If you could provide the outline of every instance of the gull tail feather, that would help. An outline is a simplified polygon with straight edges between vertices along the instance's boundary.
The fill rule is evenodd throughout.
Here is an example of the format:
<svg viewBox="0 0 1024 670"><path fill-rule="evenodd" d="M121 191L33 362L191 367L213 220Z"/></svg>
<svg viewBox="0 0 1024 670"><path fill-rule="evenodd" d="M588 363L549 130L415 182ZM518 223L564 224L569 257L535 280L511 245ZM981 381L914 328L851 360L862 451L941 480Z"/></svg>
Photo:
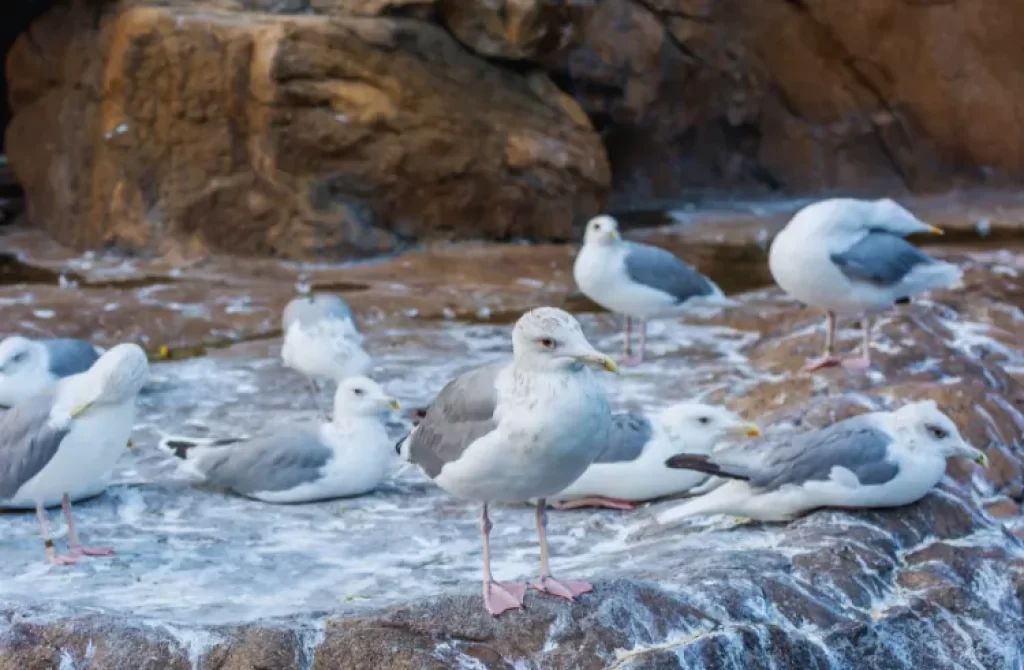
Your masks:
<svg viewBox="0 0 1024 670"><path fill-rule="evenodd" d="M187 461L194 460L203 451L209 448L222 447L240 442L244 438L190 438L174 436L169 436L160 440L157 446L158 449L179 459Z"/></svg>
<svg viewBox="0 0 1024 670"><path fill-rule="evenodd" d="M403 461L410 462L411 464L409 449L410 441L412 437L416 432L416 428L413 428L413 430L395 443L395 451Z"/></svg>
<svg viewBox="0 0 1024 670"><path fill-rule="evenodd" d="M750 470L742 466L722 463L714 460L707 454L680 453L668 458L665 463L668 468L692 470L730 479L749 480L753 474Z"/></svg>
<svg viewBox="0 0 1024 670"><path fill-rule="evenodd" d="M931 263L917 265L906 276L903 283L914 292L938 289L958 289L963 287L963 270L959 266L943 261L936 261Z"/></svg>

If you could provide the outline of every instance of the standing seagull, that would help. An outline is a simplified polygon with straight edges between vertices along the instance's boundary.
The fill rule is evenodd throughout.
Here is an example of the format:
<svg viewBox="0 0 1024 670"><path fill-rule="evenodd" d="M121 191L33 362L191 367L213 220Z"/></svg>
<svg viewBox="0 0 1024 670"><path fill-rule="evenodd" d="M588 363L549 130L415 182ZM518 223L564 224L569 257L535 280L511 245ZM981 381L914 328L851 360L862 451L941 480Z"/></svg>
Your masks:
<svg viewBox="0 0 1024 670"><path fill-rule="evenodd" d="M701 303L720 306L730 304L717 285L666 250L657 247L621 240L616 219L602 214L587 223L583 245L574 262L574 278L581 292L605 309L625 315L624 365L641 364L645 354L646 323L648 319L682 314L689 306ZM640 320L640 352L637 358L632 357L630 327L632 317Z"/></svg>
<svg viewBox="0 0 1024 670"><path fill-rule="evenodd" d="M80 545L72 515L68 492L77 488L81 482L99 478L111 470L124 450L134 422L136 397L149 375L146 354L136 344L118 344L103 354L88 371L62 379L33 397L19 403L0 417L0 499L15 498L35 501L48 561L52 564L74 564L83 556L110 555L110 548L87 548ZM70 556L59 556L54 549L43 505L44 500L61 495L69 534Z"/></svg>
<svg viewBox="0 0 1024 670"><path fill-rule="evenodd" d="M0 406L10 407L27 398L37 394L58 379L86 371L99 357L102 352L89 342L70 338L50 338L34 340L19 336L12 336L0 341Z"/></svg>
<svg viewBox="0 0 1024 670"><path fill-rule="evenodd" d="M847 419L826 428L793 437L767 439L755 449L743 446L707 455L679 454L667 460L668 467L690 469L731 480L706 494L658 515L657 522L663 525L692 515L727 514L763 521L788 521L814 509L824 507L856 508L893 507L910 504L924 497L943 477L948 457L964 456L987 466L986 454L965 443L956 426L931 400L910 403L893 412L876 412Z"/></svg>
<svg viewBox="0 0 1024 670"><path fill-rule="evenodd" d="M298 297L289 302L283 313L282 321L284 340L281 354L284 365L307 376L316 404L325 420L327 415L321 404L317 379L328 379L336 382L351 376L364 376L370 371L371 359L361 346L363 338L356 328L350 308L342 298L329 294L311 294Z"/></svg>
<svg viewBox="0 0 1024 670"><path fill-rule="evenodd" d="M396 399L387 396L379 385L366 377L351 377L341 381L335 394L333 419L330 423L281 429L270 435L250 440L229 438L205 443L175 438L162 440L159 448L183 460L189 470L207 482L264 502L289 504L360 495L376 488L387 476L394 459L384 421L387 411L401 408Z"/></svg>
<svg viewBox="0 0 1024 670"><path fill-rule="evenodd" d="M571 600L593 588L587 583L554 579L549 569L546 535L547 514L544 497L557 493L581 475L606 446L610 414L607 397L589 367L594 366L617 372L614 361L595 350L585 337L576 319L558 308L542 307L523 314L513 329L513 362L477 368L449 382L429 407L423 419L397 447L404 458L417 465L442 488L456 497L482 502L481 529L483 552L483 595L485 607L493 615L522 607L526 586L522 584L500 584L493 580L490 563L488 502L520 502L539 497L536 514L541 563L539 578L533 588Z"/></svg>
<svg viewBox="0 0 1024 670"><path fill-rule="evenodd" d="M621 413L613 415L609 431L608 446L581 477L553 498L561 502L552 504L557 510L591 506L631 510L640 502L685 492L707 479L705 475L667 467L664 463L668 457L683 451L690 453L710 453L719 442L728 437L757 437L760 433L759 427L726 408L686 400L668 407L651 417L638 413Z"/></svg>
<svg viewBox="0 0 1024 670"><path fill-rule="evenodd" d="M836 198L811 204L799 211L773 241L769 256L770 271L779 286L796 299L826 312L826 336L823 356L805 364L804 371L811 371L841 363L834 355L834 339L837 313L864 313L861 356L840 361L849 369L865 369L870 366L871 322L869 311L885 309L925 291L949 287L960 281L963 271L954 265L931 258L905 240L905 236L915 233L943 234L941 230L918 220L914 215L891 199L867 200Z"/></svg>

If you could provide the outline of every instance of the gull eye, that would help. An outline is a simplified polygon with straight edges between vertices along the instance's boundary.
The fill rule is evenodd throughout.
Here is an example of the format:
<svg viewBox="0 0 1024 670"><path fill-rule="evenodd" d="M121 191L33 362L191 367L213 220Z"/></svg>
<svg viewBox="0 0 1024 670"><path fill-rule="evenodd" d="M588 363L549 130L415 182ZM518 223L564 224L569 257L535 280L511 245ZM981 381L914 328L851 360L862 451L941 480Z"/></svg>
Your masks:
<svg viewBox="0 0 1024 670"><path fill-rule="evenodd" d="M358 396L361 396L365 394L365 393L364 389L360 388L356 388L355 390L354 388L354 394Z"/></svg>
<svg viewBox="0 0 1024 670"><path fill-rule="evenodd" d="M26 356L26 352L20 352L12 357L11 362L15 363L19 363L23 361Z"/></svg>
<svg viewBox="0 0 1024 670"><path fill-rule="evenodd" d="M549 349L553 349L556 345L555 339L545 337L540 339L539 338L539 342L544 348Z"/></svg>
<svg viewBox="0 0 1024 670"><path fill-rule="evenodd" d="M698 422L703 425L707 425L711 422L710 418L706 416L702 416L698 418Z"/></svg>
<svg viewBox="0 0 1024 670"><path fill-rule="evenodd" d="M926 425L926 429L930 436L938 440L944 439L950 435L948 431L942 428L932 425Z"/></svg>

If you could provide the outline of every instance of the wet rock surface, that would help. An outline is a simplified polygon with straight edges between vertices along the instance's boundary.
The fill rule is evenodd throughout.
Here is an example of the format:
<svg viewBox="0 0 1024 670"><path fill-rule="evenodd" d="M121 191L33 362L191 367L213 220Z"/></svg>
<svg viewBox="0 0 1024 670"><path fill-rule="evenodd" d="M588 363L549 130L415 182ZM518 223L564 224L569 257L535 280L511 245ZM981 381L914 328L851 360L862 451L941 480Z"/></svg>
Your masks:
<svg viewBox="0 0 1024 670"><path fill-rule="evenodd" d="M900 510L819 512L787 525L743 525L719 516L669 528L654 528L652 516L673 503L660 501L631 514L581 510L552 513L550 536L555 574L594 580L597 589L574 606L531 593L526 610L491 619L480 606L477 508L446 496L414 470L406 470L369 497L299 506L269 506L193 484L153 447L161 435L255 434L273 425L316 418L303 379L281 368L276 328L299 267L212 257L196 264L71 255L29 231L14 229L0 239L19 264L11 276L34 280L0 286L5 331L96 336L101 343L146 336L150 352L169 345L171 360L155 361L133 439L107 492L76 507L84 539L113 544L118 554L60 570L44 565L34 514L0 514L0 670L66 668L514 668L1008 668L1024 662L1022 501L1024 422L1021 253L954 246L933 251L967 267L963 292L940 292L879 317L875 368L864 375L833 369L811 376L794 371L822 345L821 316L766 288L741 294L738 307L650 325L650 362L605 382L616 406L659 406L698 395L728 404L772 432L803 430L914 398L932 397L992 459L988 471L952 462L944 484L920 503ZM508 355L509 322L521 311L540 302L571 306L596 345L612 354L622 347L618 323L572 297L572 248L553 246L440 248L348 267L303 268L326 287L337 286L357 311L378 380L408 408L424 405L452 374ZM531 579L539 564L531 509L524 506L500 506L494 511L494 568L499 579ZM682 249L705 233L697 222L644 235ZM843 321L838 334L841 351L857 346L856 323ZM759 235L735 235L733 247L754 255ZM389 429L397 438L409 423L396 415ZM705 265L716 276L729 266ZM686 253L699 263L715 257Z"/></svg>

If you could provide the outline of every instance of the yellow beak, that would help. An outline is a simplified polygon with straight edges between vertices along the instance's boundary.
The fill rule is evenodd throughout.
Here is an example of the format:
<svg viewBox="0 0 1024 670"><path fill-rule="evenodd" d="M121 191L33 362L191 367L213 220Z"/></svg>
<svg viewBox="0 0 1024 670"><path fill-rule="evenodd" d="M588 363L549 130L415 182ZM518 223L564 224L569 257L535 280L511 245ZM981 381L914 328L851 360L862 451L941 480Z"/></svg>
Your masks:
<svg viewBox="0 0 1024 670"><path fill-rule="evenodd" d="M616 363L608 356L596 353L594 354L587 354L577 357L577 359L587 364L598 366L609 372L619 374L619 369Z"/></svg>
<svg viewBox="0 0 1024 670"><path fill-rule="evenodd" d="M132 440L130 438L127 443L127 448L130 449L134 448L134 444Z"/></svg>
<svg viewBox="0 0 1024 670"><path fill-rule="evenodd" d="M729 432L734 435L742 437L748 437L752 438L761 436L761 431L758 425L754 423L743 423L745 424L740 424L732 428Z"/></svg>
<svg viewBox="0 0 1024 670"><path fill-rule="evenodd" d="M941 229L937 227L933 226L929 226L929 228L928 232L929 232L936 235L943 235L944 231Z"/></svg>
<svg viewBox="0 0 1024 670"><path fill-rule="evenodd" d="M88 402L72 410L70 414L71 418L76 418L88 409L92 404L92 402Z"/></svg>
<svg viewBox="0 0 1024 670"><path fill-rule="evenodd" d="M609 231L606 233L606 237L611 240L618 240L620 237L618 232L616 231Z"/></svg>
<svg viewBox="0 0 1024 670"><path fill-rule="evenodd" d="M983 467L987 468L989 465L989 460L987 456L984 452L979 451L973 458L974 461Z"/></svg>
<svg viewBox="0 0 1024 670"><path fill-rule="evenodd" d="M401 406L397 399L392 399L389 401L389 405L392 409L397 411L401 409Z"/></svg>

